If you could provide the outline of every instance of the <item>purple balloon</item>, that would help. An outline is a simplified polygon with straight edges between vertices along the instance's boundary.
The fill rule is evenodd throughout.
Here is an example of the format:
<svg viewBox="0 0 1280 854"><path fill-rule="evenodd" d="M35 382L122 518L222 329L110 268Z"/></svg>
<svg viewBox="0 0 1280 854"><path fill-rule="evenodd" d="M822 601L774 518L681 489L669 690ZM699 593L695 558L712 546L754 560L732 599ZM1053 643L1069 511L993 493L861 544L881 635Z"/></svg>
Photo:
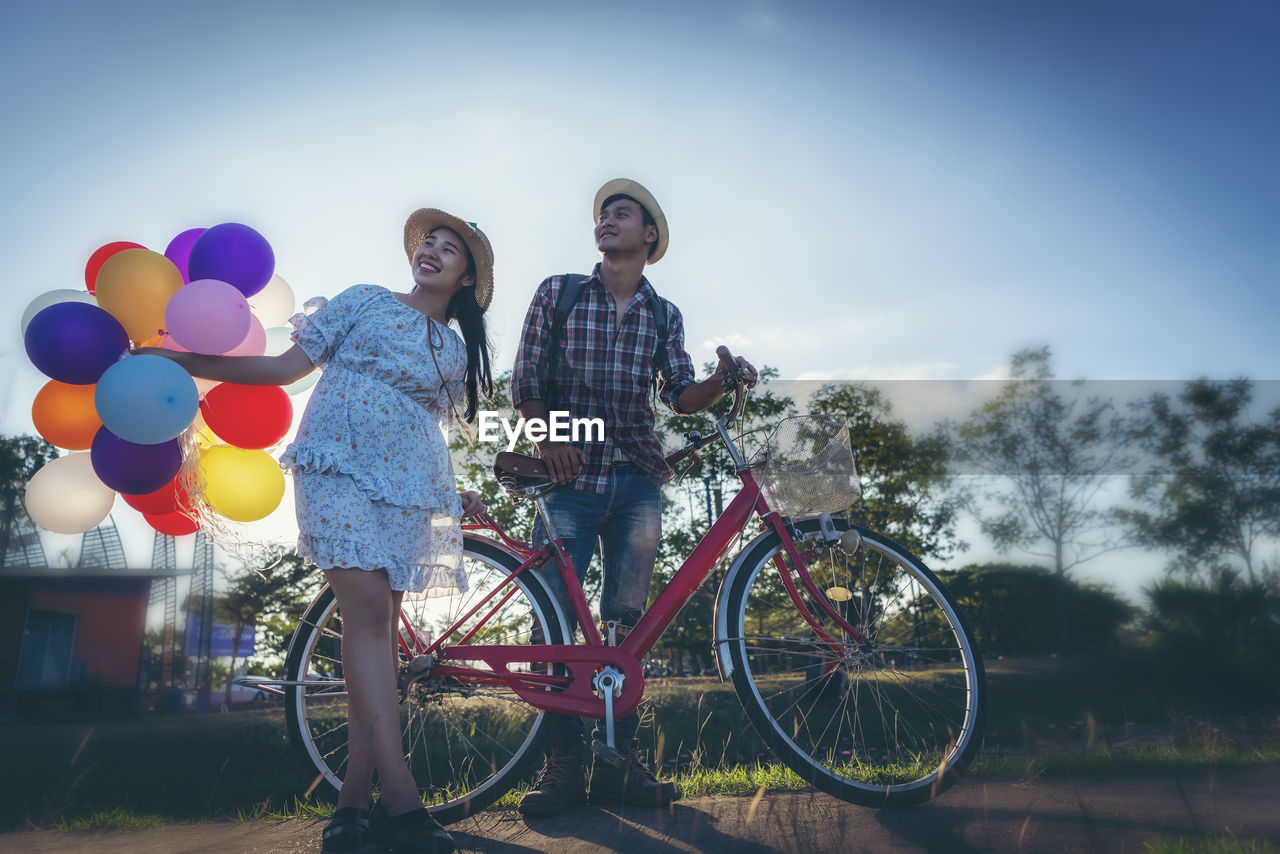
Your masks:
<svg viewBox="0 0 1280 854"><path fill-rule="evenodd" d="M96 305L79 302L63 302L49 306L36 314L29 323L24 336L25 351L37 369L51 378L65 383L83 385L96 383L100 377L129 348L129 339L121 324L110 314Z"/></svg>
<svg viewBox="0 0 1280 854"><path fill-rule="evenodd" d="M210 228L196 240L190 251L188 266L189 280L212 279L232 284L247 297L253 296L267 285L274 271L274 252L263 236L248 226L236 223L224 223Z"/></svg>
<svg viewBox="0 0 1280 854"><path fill-rule="evenodd" d="M178 439L151 445L136 444L120 438L103 427L95 435L90 451L92 466L99 479L107 486L121 493L136 495L154 492L174 478L182 467L182 453Z"/></svg>
<svg viewBox="0 0 1280 854"><path fill-rule="evenodd" d="M164 255L175 264L182 275L185 284L191 281L188 271L189 257L193 246L200 236L207 232L206 228L193 228L185 231L174 237L170 242L165 250Z"/></svg>

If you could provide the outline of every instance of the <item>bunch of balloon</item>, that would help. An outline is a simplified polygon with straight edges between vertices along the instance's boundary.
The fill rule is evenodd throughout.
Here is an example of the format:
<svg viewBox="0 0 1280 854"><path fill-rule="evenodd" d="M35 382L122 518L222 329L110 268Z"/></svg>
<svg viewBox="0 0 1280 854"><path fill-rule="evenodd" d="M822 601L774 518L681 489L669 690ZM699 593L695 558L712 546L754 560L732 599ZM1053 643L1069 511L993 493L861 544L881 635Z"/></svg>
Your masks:
<svg viewBox="0 0 1280 854"><path fill-rule="evenodd" d="M103 522L118 492L161 533L180 535L194 532L200 525L183 480L183 434L202 419L221 444L199 443L197 467L204 499L214 511L236 521L252 521L268 515L279 503L284 491L284 476L266 450L283 439L292 421L292 405L284 389L239 386L194 379L175 362L152 355L130 353L130 347L154 346L209 354L262 355L267 351L268 327L278 343L279 329L293 312L294 296L286 281L274 273L274 252L256 230L235 222L188 230L174 237L162 255L127 240L105 244L91 255L85 270L86 290L54 290L35 299L23 315L24 342L31 362L51 379L37 395L31 412L37 431L54 445L73 452L43 467L27 484L27 510L38 525L62 533L78 533Z"/></svg>

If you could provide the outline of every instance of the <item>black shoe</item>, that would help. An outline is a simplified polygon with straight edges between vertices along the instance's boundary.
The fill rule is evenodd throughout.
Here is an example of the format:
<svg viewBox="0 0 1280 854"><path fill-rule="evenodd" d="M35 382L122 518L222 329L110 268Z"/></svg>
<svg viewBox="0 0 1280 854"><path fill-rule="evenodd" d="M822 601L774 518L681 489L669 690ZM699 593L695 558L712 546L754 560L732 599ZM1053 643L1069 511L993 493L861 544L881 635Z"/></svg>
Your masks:
<svg viewBox="0 0 1280 854"><path fill-rule="evenodd" d="M374 807L369 817L369 836L372 841L396 854L446 854L455 850L455 845L451 837L440 824L433 819L425 808L414 809L396 816L390 816L380 801Z"/></svg>
<svg viewBox="0 0 1280 854"><path fill-rule="evenodd" d="M646 806L665 806L682 797L682 792L674 781L659 781L651 770L641 763L638 753L634 746L620 754L623 762L620 768L598 757L593 760L590 781L590 799L593 804L616 804Z"/></svg>
<svg viewBox="0 0 1280 854"><path fill-rule="evenodd" d="M369 840L370 812L358 807L344 807L336 810L322 832L322 850L325 854L340 852L367 854L381 851L382 847Z"/></svg>
<svg viewBox="0 0 1280 854"><path fill-rule="evenodd" d="M523 796L518 805L519 811L526 816L544 817L559 814L571 806L585 802L584 765L582 758L582 745L578 742L551 742L547 747L545 763L536 780L533 788Z"/></svg>

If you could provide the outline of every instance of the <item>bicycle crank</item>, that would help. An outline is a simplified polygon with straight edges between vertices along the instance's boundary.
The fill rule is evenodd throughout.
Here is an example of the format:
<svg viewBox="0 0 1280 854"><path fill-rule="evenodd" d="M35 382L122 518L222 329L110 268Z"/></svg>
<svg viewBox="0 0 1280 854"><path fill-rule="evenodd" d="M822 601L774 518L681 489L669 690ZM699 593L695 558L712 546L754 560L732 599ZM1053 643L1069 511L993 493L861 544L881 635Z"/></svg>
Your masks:
<svg viewBox="0 0 1280 854"><path fill-rule="evenodd" d="M595 693L603 699L605 708L604 722L605 726L605 744L593 743L592 749L600 758L620 768L624 761L616 749L615 742L615 725L613 701L622 695L625 681L625 675L616 668L606 665L595 674L592 683Z"/></svg>

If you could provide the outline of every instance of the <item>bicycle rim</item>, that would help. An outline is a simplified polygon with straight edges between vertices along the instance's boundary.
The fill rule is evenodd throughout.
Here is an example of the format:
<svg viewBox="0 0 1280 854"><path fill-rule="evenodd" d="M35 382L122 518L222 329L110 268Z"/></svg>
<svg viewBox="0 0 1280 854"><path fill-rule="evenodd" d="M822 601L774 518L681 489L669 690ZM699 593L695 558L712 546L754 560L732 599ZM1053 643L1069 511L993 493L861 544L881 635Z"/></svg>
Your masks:
<svg viewBox="0 0 1280 854"><path fill-rule="evenodd" d="M776 534L763 535L749 552L730 589L728 630L735 688L756 729L790 767L820 789L847 800L872 806L902 806L926 801L956 781L977 751L981 736L984 670L963 618L940 582L924 564L887 538L860 528L861 545L851 552L821 544L815 521L799 525L798 549L818 590L867 641L860 643L826 614L791 569L801 600L836 643L823 641L787 595L774 559L782 547Z"/></svg>
<svg viewBox="0 0 1280 854"><path fill-rule="evenodd" d="M441 822L456 821L493 803L527 774L537 757L534 749L544 716L504 686L471 686L430 676L410 684L400 703L400 722L406 762L432 814ZM347 699L342 681L341 647L342 625L332 593L326 588L301 623L289 651L289 679L301 682L285 692L290 735L306 759L318 772L317 782L330 793L340 790L347 766ZM470 588L466 593L448 596L407 595L401 607L422 643L430 643L517 569L520 562L485 539L467 537L464 558ZM542 626L549 643L561 643L564 635L559 614L537 576L526 571L514 583L516 591L482 626L476 624L491 611L487 606L457 628L451 638L460 638L474 629L470 644L530 644L535 624ZM401 635L409 639L408 630L401 624Z"/></svg>

